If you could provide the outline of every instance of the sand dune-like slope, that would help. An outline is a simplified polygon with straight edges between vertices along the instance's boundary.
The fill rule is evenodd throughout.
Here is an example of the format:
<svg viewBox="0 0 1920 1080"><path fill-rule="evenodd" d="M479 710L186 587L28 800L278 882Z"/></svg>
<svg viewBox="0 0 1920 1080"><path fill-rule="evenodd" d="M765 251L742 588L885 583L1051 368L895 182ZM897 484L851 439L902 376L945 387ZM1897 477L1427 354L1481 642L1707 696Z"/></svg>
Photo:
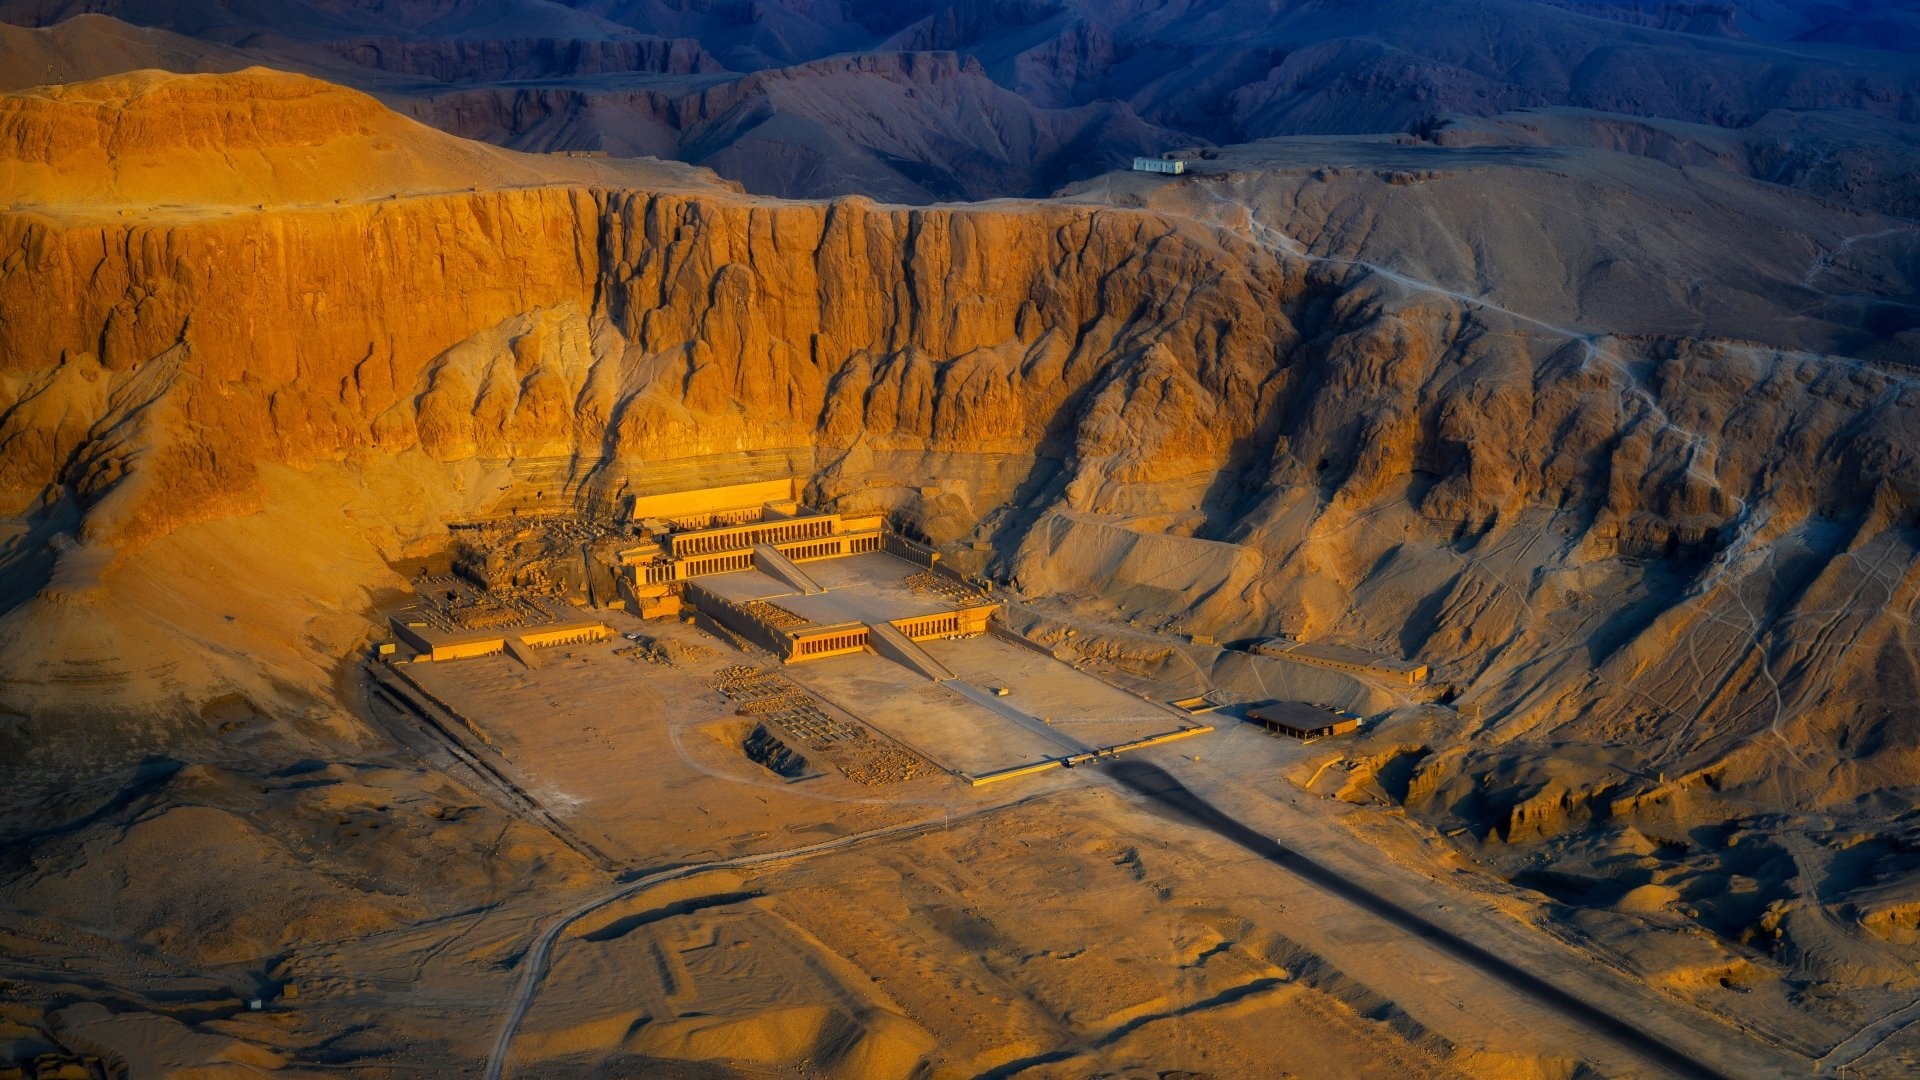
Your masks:
<svg viewBox="0 0 1920 1080"><path fill-rule="evenodd" d="M525 187L564 182L690 180L694 174L664 166L626 165L568 159L538 160L458 139L396 116L370 97L305 77L255 68L213 82L150 70L67 86L47 86L9 96L0 117L0 137L9 148L0 169L0 189L12 203L86 215L124 207L202 209L217 207L349 202L427 192Z"/></svg>
<svg viewBox="0 0 1920 1080"><path fill-rule="evenodd" d="M1912 163L1920 151L1920 129L1911 124L1850 112L1775 110L1746 127L1729 128L1570 109L1543 109L1487 118L1452 118L1429 136L1444 145L1584 146L1643 156L1683 169L1715 169L1805 191L1840 204L1911 219L1920 213L1920 190Z"/></svg>
<svg viewBox="0 0 1920 1080"><path fill-rule="evenodd" d="M0 23L0 52L10 59L0 77L0 90L16 90L34 86L79 82L146 68L186 73L239 70L257 63L247 53L166 30L133 25L106 16L81 15L50 26L30 27Z"/></svg>

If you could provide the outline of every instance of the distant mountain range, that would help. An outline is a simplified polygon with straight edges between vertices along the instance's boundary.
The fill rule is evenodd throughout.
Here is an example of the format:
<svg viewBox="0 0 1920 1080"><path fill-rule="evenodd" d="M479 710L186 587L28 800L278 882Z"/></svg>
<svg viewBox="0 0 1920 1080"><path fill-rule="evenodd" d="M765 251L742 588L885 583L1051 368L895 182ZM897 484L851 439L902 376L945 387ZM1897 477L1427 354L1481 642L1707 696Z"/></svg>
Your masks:
<svg viewBox="0 0 1920 1080"><path fill-rule="evenodd" d="M305 72L372 92L396 108L451 132L525 150L661 156L707 166L759 193L808 198L857 193L904 203L1043 194L1143 154L1289 135L1411 132L1428 136L1472 118L1558 106L1723 129L1708 142L1738 146L1775 180L1875 209L1907 209L1914 199L1901 180L1833 163L1862 140L1906 150L1920 109L1920 5L1840 3L1605 3L1473 0L1438 5L1400 0L985 0L817 3L812 0L299 0L0 0L0 19L36 31L0 27L9 89L151 66L180 71L233 70L253 63ZM1589 139L1592 125L1554 125L1558 136Z"/></svg>

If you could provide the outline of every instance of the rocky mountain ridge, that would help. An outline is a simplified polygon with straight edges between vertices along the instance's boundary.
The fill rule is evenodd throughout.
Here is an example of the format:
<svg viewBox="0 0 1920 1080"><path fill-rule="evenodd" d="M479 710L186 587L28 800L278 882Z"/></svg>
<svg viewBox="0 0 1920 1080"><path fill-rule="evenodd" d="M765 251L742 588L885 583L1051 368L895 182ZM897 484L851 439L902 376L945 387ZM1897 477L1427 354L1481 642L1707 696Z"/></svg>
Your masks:
<svg viewBox="0 0 1920 1080"><path fill-rule="evenodd" d="M120 0L7 0L0 20L45 29L18 47L49 58L16 80L111 74L129 46L178 71L265 63L356 86L451 132L528 150L664 156L710 166L759 193L805 198L855 194L916 203L1041 194L1124 163L1129 156L1280 136L1427 131L1438 125L1524 109L1573 108L1699 125L1782 145L1781 156L1868 186L1886 182L1848 150L1861 128L1881 142L1905 142L1920 92L1909 11L1883 11L1871 32L1860 13L1823 3L1639 6L1492 0L1438 7L1395 0L1340 5L1165 1L817 5L776 2L684 6L652 3L338 5L311 0L267 13L244 3L154 7ZM1808 111L1841 118L1835 166L1823 124L1804 125L1784 140L1774 134ZM1765 179L1798 185L1799 173L1774 162ZM136 34L172 33L166 43L126 44ZM1845 183L1815 188L1844 198Z"/></svg>

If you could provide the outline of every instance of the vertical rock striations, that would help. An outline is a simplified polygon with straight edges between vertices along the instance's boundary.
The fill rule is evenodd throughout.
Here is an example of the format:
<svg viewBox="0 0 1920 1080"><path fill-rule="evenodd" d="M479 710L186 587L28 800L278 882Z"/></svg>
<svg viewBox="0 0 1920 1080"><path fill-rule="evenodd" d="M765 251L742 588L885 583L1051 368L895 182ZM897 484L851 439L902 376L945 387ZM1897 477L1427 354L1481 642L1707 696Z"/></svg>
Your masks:
<svg viewBox="0 0 1920 1080"><path fill-rule="evenodd" d="M1022 452L1071 431L1070 406L1094 383L1178 388L1172 402L1207 419L1209 437L1172 465L1187 473L1217 465L1217 445L1254 427L1261 380L1298 338L1286 310L1302 281L1249 249L1225 258L1217 234L1148 213L1066 205L907 210L851 199L829 204L774 204L716 190L648 191L559 183L292 206L274 186L283 164L247 136L285 146L331 135L310 94L284 94L290 114L246 128L233 114L274 110L221 80L171 79L109 103L124 150L109 164L57 143L77 103L20 98L3 118L16 173L39 202L0 217L0 432L7 499L18 508L56 484L89 506L88 535L125 543L252 505L257 461L303 462L419 446L437 458L577 455L616 462L803 445ZM227 174L133 215L51 201L49 174L116 170L210 113L223 129L225 155L266 159L248 178L260 203L234 206ZM380 122L349 108L346 137L381 144ZM129 203L155 190L113 178ZM1153 455L1134 454L1129 476L1154 471Z"/></svg>

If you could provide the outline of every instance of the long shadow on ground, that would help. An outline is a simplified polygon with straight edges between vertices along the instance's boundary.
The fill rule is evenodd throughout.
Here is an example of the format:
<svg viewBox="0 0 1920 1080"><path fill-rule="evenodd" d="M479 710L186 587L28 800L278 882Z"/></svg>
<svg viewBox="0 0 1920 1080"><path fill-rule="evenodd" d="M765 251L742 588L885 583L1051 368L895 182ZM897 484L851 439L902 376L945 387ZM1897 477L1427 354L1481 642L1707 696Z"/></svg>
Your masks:
<svg viewBox="0 0 1920 1080"><path fill-rule="evenodd" d="M1122 759L1103 764L1104 770L1123 785L1169 811L1175 819L1202 827L1285 869L1313 885L1409 933L1433 947L1464 962L1676 1075L1707 1080L1732 1079L1629 1023L1581 999L1550 982L1376 894L1361 885L1235 820L1196 794L1161 767L1144 761Z"/></svg>

